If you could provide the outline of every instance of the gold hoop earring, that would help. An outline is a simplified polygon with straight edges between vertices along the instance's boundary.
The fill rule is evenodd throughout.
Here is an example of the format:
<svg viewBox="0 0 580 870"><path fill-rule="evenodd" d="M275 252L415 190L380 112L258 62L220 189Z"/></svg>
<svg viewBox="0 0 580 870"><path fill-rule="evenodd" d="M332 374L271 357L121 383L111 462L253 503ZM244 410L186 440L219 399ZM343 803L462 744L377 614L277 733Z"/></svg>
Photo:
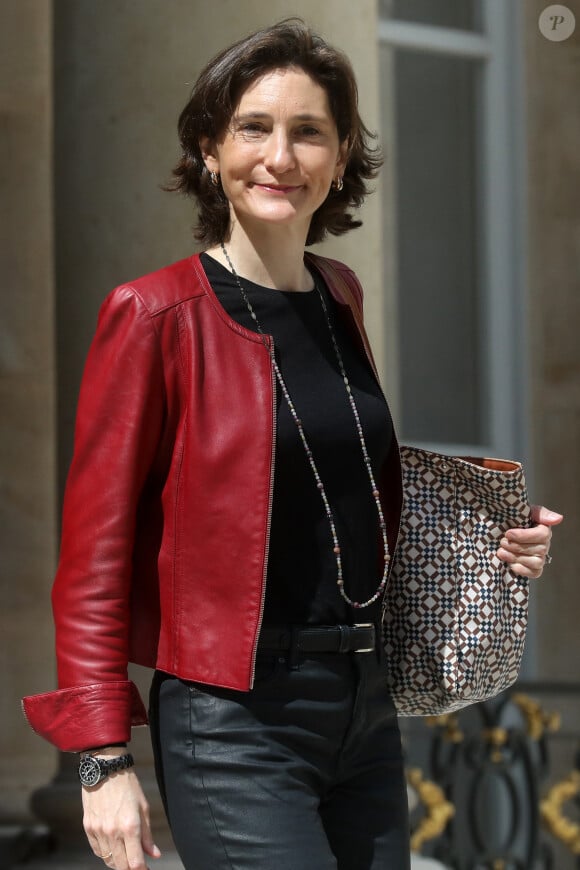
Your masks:
<svg viewBox="0 0 580 870"><path fill-rule="evenodd" d="M334 186L337 192L339 192L343 190L344 185L343 178L342 176L338 176L334 182Z"/></svg>
<svg viewBox="0 0 580 870"><path fill-rule="evenodd" d="M211 171L210 174L211 181L214 186L218 186L219 182L219 175L216 171Z"/></svg>

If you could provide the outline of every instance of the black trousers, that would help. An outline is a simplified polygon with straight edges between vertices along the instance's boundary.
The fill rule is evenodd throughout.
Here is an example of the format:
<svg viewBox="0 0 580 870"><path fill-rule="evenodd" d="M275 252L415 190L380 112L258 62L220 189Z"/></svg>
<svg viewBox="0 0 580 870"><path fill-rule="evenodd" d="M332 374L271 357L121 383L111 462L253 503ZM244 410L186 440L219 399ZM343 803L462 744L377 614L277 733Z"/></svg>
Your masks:
<svg viewBox="0 0 580 870"><path fill-rule="evenodd" d="M379 653L308 653L293 670L283 654L258 654L255 688L248 693L205 686L156 672L151 689L150 719L157 778L175 843L186 870L368 870L409 870L407 800L400 737L395 711L384 680Z"/></svg>

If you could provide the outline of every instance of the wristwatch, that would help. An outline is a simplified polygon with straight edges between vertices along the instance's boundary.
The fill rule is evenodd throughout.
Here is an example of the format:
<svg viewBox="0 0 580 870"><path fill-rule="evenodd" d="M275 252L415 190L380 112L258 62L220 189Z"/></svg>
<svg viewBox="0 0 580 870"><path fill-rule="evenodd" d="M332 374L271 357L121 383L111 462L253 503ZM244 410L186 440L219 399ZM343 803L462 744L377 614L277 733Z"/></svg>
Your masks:
<svg viewBox="0 0 580 870"><path fill-rule="evenodd" d="M81 784L87 787L95 786L112 773L132 767L134 764L133 756L129 753L110 759L104 758L99 758L89 755L81 756L79 764L78 774Z"/></svg>

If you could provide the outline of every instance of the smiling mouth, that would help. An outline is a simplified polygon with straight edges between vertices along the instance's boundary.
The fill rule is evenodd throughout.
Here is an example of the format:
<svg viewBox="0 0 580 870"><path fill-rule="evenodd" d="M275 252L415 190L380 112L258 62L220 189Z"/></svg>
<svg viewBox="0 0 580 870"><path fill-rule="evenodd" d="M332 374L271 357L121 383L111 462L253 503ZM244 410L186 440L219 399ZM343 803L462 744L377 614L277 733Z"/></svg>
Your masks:
<svg viewBox="0 0 580 870"><path fill-rule="evenodd" d="M255 187L256 186L262 189L276 193L290 193L297 190L301 189L302 185L281 185L265 184L255 183Z"/></svg>

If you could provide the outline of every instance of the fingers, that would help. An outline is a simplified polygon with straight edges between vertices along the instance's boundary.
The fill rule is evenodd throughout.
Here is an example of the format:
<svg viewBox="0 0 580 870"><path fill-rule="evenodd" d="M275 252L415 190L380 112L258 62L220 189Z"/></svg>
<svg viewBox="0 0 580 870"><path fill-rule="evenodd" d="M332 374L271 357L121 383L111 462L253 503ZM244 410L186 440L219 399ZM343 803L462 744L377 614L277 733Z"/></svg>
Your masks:
<svg viewBox="0 0 580 870"><path fill-rule="evenodd" d="M125 846L125 843L121 838L115 842L112 849L113 853L110 861L105 861L106 865L115 870L129 870L130 866ZM139 870L146 870L146 866L143 861L141 864L136 864L134 868L139 868Z"/></svg>
<svg viewBox="0 0 580 870"><path fill-rule="evenodd" d="M154 858L159 858L161 855L159 848L155 845L151 829L149 809L147 805L146 805L141 808L141 817L142 821L141 830L141 844L144 852L148 855Z"/></svg>
<svg viewBox="0 0 580 870"><path fill-rule="evenodd" d="M133 838L120 838L111 843L109 848L100 841L96 846L89 840L96 856L102 860L105 865L113 870L148 870L143 851L139 837ZM160 853L156 846L157 852L153 857L159 857Z"/></svg>
<svg viewBox="0 0 580 870"><path fill-rule="evenodd" d="M513 572L523 576L536 579L540 577L543 571L549 550L549 540L540 544L522 544L503 538L496 556L508 564Z"/></svg>
<svg viewBox="0 0 580 870"><path fill-rule="evenodd" d="M536 525L529 528L521 528L509 529L502 540L500 545L504 546L517 544L529 546L548 546L552 537L552 532L550 527L545 525Z"/></svg>
<svg viewBox="0 0 580 870"><path fill-rule="evenodd" d="M125 839L123 846L123 853L126 864L122 866L116 866L116 870L147 870L147 866L140 836Z"/></svg>
<svg viewBox="0 0 580 870"><path fill-rule="evenodd" d="M529 578L538 579L542 574L549 551L552 534L551 529L543 524L529 529L510 529L501 540L496 556L509 565L511 570L515 573Z"/></svg>
<svg viewBox="0 0 580 870"><path fill-rule="evenodd" d="M501 547L497 552L497 556L504 562L508 564L511 571L516 574L533 579L537 579L542 575L546 560L547 551L524 555L511 552Z"/></svg>
<svg viewBox="0 0 580 870"><path fill-rule="evenodd" d="M96 832L93 828L89 820L86 817L83 822L84 829L90 846L96 857L102 860L106 863L112 859L112 849L108 846L108 842L104 835L98 836Z"/></svg>
<svg viewBox="0 0 580 870"><path fill-rule="evenodd" d="M93 847L93 851L96 857L103 861L107 866L113 867L113 853L111 850L107 850L106 846L96 846L98 847ZM103 849L103 851L100 850Z"/></svg>
<svg viewBox="0 0 580 870"><path fill-rule="evenodd" d="M143 853L140 847L136 849L131 848L131 842L127 842L119 839L113 846L113 851L99 856L105 865L113 870L148 870Z"/></svg>
<svg viewBox="0 0 580 870"><path fill-rule="evenodd" d="M85 824L85 830L92 850L96 857L103 861L105 865L113 870L124 870L128 867L126 859L125 850L122 841L113 842L103 832L98 837L93 834L89 834ZM122 845L122 855L120 847Z"/></svg>
<svg viewBox="0 0 580 870"><path fill-rule="evenodd" d="M531 505L531 518L534 523L550 526L557 525L562 522L564 518L563 515L551 510L543 506L537 505Z"/></svg>
<svg viewBox="0 0 580 870"><path fill-rule="evenodd" d="M92 851L112 870L148 870L144 852L157 859L161 853L153 841L150 825L148 804L137 779L133 771L123 771L104 781L95 789L83 789L83 803L85 811L83 822Z"/></svg>
<svg viewBox="0 0 580 870"><path fill-rule="evenodd" d="M521 560L536 559L540 561L544 560L549 549L545 546L525 546L512 543L508 544L504 543L505 538L498 549L497 554L499 558L511 564Z"/></svg>
<svg viewBox="0 0 580 870"><path fill-rule="evenodd" d="M563 521L563 515L538 505L532 505L531 510L531 520L537 524L529 528L521 528L509 529L501 540L497 555L500 559L508 564L513 572L526 577L537 579L542 575L549 553L552 535L551 527L557 525Z"/></svg>
<svg viewBox="0 0 580 870"><path fill-rule="evenodd" d="M141 840L141 832L134 826L129 826L122 832L118 830L102 836L97 840L93 837L89 837L89 841L95 855L103 861L112 870L148 870ZM150 842L150 854L154 857L160 857L160 850L154 845L149 830Z"/></svg>

